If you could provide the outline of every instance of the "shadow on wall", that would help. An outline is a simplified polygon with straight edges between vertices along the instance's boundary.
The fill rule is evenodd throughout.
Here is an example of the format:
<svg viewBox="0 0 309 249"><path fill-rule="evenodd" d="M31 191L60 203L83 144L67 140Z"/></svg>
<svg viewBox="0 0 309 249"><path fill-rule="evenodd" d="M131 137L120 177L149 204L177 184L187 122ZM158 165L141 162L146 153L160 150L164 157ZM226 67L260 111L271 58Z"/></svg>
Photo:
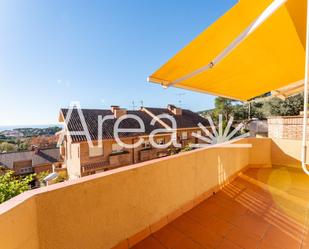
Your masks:
<svg viewBox="0 0 309 249"><path fill-rule="evenodd" d="M292 167L301 168L301 141L299 140L277 139L272 139L271 150L271 160L273 165L282 165ZM308 151L308 147L307 149L307 153L309 156ZM307 165L308 163L308 158L307 160Z"/></svg>

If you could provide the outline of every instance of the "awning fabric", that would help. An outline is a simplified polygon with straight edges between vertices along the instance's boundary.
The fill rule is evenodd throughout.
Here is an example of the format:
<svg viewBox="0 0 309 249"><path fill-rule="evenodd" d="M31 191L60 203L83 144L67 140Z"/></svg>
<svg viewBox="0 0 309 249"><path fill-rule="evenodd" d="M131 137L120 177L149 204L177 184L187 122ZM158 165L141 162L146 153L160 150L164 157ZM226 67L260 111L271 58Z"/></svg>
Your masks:
<svg viewBox="0 0 309 249"><path fill-rule="evenodd" d="M304 79L306 24L306 0L289 0L277 10L260 26L217 64L213 67L198 74L178 82L176 81L210 63L262 14L273 1L269 0L240 0L234 7L190 43L159 69L149 77L149 81L167 86L173 86L241 100L247 100L270 91L280 88Z"/></svg>
<svg viewBox="0 0 309 249"><path fill-rule="evenodd" d="M283 100L284 100L289 97L292 96L296 95L302 92L304 92L304 82L302 79L301 81L291 84L287 86L285 86L281 88L271 91L271 96L277 97Z"/></svg>

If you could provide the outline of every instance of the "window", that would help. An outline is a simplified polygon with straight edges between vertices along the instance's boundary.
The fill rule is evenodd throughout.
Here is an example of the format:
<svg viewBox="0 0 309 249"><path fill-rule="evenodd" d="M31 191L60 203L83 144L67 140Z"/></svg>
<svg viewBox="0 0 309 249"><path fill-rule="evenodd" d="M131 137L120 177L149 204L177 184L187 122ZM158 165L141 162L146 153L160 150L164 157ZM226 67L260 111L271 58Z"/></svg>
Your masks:
<svg viewBox="0 0 309 249"><path fill-rule="evenodd" d="M121 146L117 143L113 144L112 145L112 153L122 152L123 150L122 146Z"/></svg>
<svg viewBox="0 0 309 249"><path fill-rule="evenodd" d="M187 139L187 132L185 131L181 133L182 140L183 139Z"/></svg>
<svg viewBox="0 0 309 249"><path fill-rule="evenodd" d="M157 138L156 141L157 144L162 145L165 143L164 138Z"/></svg>
<svg viewBox="0 0 309 249"><path fill-rule="evenodd" d="M193 135L195 133L201 136L201 131L199 129L198 131L192 132Z"/></svg>
<svg viewBox="0 0 309 249"><path fill-rule="evenodd" d="M95 145L93 147L89 147L89 157L93 157L102 156L103 154L103 148L101 147L99 147Z"/></svg>
<svg viewBox="0 0 309 249"><path fill-rule="evenodd" d="M27 167L23 168L20 168L20 173L23 174L32 173L32 167Z"/></svg>
<svg viewBox="0 0 309 249"><path fill-rule="evenodd" d="M151 146L149 141L148 140L144 140L144 141L141 146L143 147L141 148L150 148Z"/></svg>

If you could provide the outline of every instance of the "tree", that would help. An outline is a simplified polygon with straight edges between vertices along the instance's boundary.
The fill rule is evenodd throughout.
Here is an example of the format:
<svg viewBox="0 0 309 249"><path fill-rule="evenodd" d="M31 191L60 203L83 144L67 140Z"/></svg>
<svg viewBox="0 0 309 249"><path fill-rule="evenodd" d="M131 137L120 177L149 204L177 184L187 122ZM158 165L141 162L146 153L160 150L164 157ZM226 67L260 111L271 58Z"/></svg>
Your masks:
<svg viewBox="0 0 309 249"><path fill-rule="evenodd" d="M0 203L1 203L10 199L16 196L29 189L29 185L30 183L33 179L33 175L29 175L24 177L18 177L14 176L14 172L9 170L0 175Z"/></svg>
<svg viewBox="0 0 309 249"><path fill-rule="evenodd" d="M36 179L38 180L41 187L44 186L46 186L46 183L44 182L44 178L50 174L49 171L43 171L41 172L36 175Z"/></svg>
<svg viewBox="0 0 309 249"><path fill-rule="evenodd" d="M236 102L233 100L221 97L217 97L216 99L215 97L215 109L214 113L217 118L221 113L226 121L228 120L230 115L232 114L233 110L233 102Z"/></svg>
<svg viewBox="0 0 309 249"><path fill-rule="evenodd" d="M0 144L0 152L11 152L16 151L16 149L14 145L7 142L4 142Z"/></svg>
<svg viewBox="0 0 309 249"><path fill-rule="evenodd" d="M26 142L20 142L18 145L18 151L24 151L28 150L29 146L30 145Z"/></svg>
<svg viewBox="0 0 309 249"><path fill-rule="evenodd" d="M284 100L282 100L278 98L274 98L264 103L264 111L267 116L292 116L299 115L302 110L303 112L303 103L304 99L303 98L303 94L297 94L299 95L292 96Z"/></svg>
<svg viewBox="0 0 309 249"><path fill-rule="evenodd" d="M273 98L263 98L269 95L255 98L250 101L250 118L257 118L262 120L268 117L273 116L292 116L299 115L302 110L303 112L303 94L297 94L299 95L292 96L284 100L275 97ZM215 99L215 109L214 109L200 113L204 116L211 115L216 121L220 113L225 117L225 121L228 120L229 116L233 116L235 120L240 121L249 119L249 102L242 104L238 102L220 97Z"/></svg>
<svg viewBox="0 0 309 249"><path fill-rule="evenodd" d="M58 137L54 135L52 136L46 136L45 135L41 136L33 137L30 142L30 145L33 146L37 146L42 149L47 148L57 147L56 146L58 141Z"/></svg>
<svg viewBox="0 0 309 249"><path fill-rule="evenodd" d="M66 181L68 178L66 171L61 171L63 172L58 172L58 177L52 181L54 182L52 183L58 183Z"/></svg>

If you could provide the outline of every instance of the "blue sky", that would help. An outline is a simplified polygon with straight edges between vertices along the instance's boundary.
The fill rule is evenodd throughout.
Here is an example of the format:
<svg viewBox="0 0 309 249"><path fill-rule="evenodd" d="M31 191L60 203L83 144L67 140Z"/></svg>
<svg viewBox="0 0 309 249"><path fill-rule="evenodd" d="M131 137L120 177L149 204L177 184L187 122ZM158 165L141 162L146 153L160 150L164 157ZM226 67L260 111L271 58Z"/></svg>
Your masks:
<svg viewBox="0 0 309 249"><path fill-rule="evenodd" d="M0 4L0 88L1 95L0 114L0 125L39 124L57 123L59 108L69 106L71 101L80 101L82 108L107 108L114 103L126 108L132 108L132 100L138 106L142 99L145 106L161 107L171 103L178 104L181 98L183 108L187 108L197 111L213 107L213 96L177 89L163 89L158 85L145 82L148 76L225 12L235 4L236 0L191 0L127 0L75 1L57 0L50 1L32 0L2 0Z"/></svg>

